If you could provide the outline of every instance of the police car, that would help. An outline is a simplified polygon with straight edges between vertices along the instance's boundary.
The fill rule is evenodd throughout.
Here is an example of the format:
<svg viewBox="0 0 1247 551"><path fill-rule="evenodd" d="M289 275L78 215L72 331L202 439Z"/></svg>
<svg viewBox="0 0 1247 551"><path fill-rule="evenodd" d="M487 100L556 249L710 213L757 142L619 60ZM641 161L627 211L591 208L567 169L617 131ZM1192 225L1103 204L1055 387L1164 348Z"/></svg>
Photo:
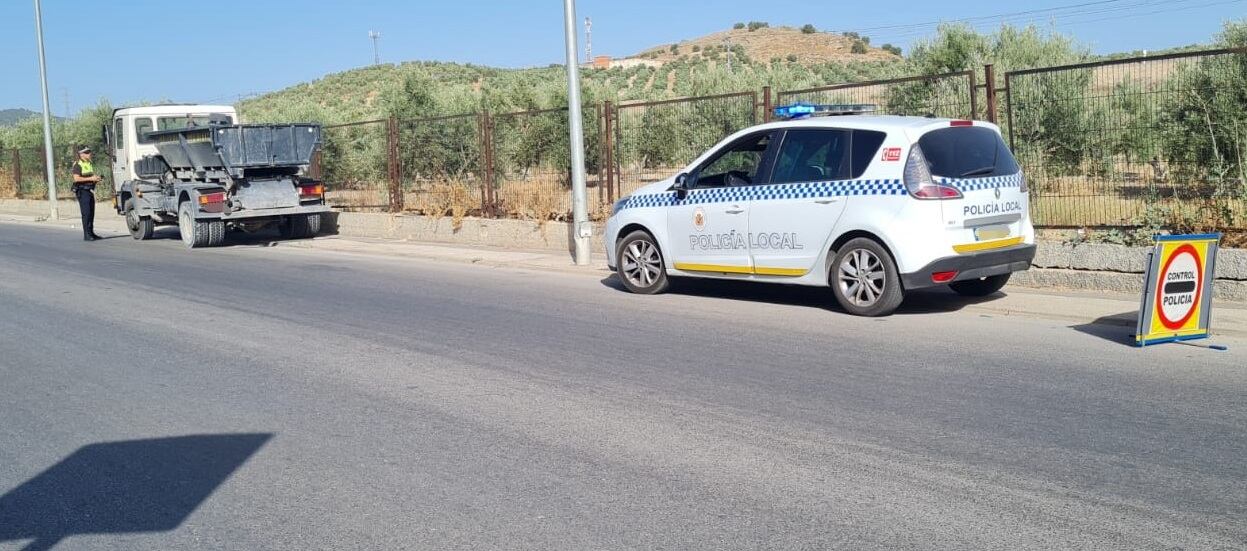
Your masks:
<svg viewBox="0 0 1247 551"><path fill-rule="evenodd" d="M848 313L866 316L890 315L901 303L906 291L944 285L965 296L987 296L1005 286L1012 272L1028 269L1035 253L1034 230L1029 217L1026 180L995 125L977 121L904 116L876 116L874 106L796 104L775 109L778 121L745 129L721 141L674 177L644 187L614 204L604 235L608 263L631 293L652 294L667 290L671 276L735 279L830 287L837 300Z"/></svg>

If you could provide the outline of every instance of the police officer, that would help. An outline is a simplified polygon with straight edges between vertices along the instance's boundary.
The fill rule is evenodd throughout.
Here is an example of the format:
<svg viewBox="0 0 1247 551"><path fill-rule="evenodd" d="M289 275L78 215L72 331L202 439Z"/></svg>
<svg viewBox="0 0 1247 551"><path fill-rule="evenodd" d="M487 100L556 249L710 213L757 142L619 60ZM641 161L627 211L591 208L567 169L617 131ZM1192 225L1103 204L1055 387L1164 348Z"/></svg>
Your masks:
<svg viewBox="0 0 1247 551"><path fill-rule="evenodd" d="M93 226L95 203L95 187L98 182L103 181L101 177L96 175L91 161L92 157L92 151L88 146L79 151L79 158L72 167L73 184L72 189L78 201L82 220L83 233L85 241L94 241L102 238L93 232Z"/></svg>

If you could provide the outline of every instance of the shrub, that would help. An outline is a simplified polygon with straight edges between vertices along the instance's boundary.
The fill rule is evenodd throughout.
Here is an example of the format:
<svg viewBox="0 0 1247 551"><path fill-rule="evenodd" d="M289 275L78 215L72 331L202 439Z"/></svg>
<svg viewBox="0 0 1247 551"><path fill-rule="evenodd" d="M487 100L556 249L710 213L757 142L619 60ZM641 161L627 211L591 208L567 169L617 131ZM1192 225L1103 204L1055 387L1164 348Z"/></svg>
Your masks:
<svg viewBox="0 0 1247 551"><path fill-rule="evenodd" d="M702 49L700 45L695 45L692 47L692 51L695 52L700 52Z"/></svg>
<svg viewBox="0 0 1247 551"><path fill-rule="evenodd" d="M673 54L678 54L679 52L679 48L678 44L672 44L669 49L670 53Z"/></svg>
<svg viewBox="0 0 1247 551"><path fill-rule="evenodd" d="M860 40L855 40L852 44L850 52L853 54L865 54L868 52L866 44Z"/></svg>
<svg viewBox="0 0 1247 551"><path fill-rule="evenodd" d="M894 55L898 56L902 56L902 49L889 43L885 43L885 44L881 46L881 49Z"/></svg>
<svg viewBox="0 0 1247 551"><path fill-rule="evenodd" d="M747 27L748 31L752 32L762 28L766 28L769 27L769 23L766 22L756 21L749 22Z"/></svg>
<svg viewBox="0 0 1247 551"><path fill-rule="evenodd" d="M742 22L738 22L733 25L733 29L737 30L744 29L746 28L746 24Z"/></svg>
<svg viewBox="0 0 1247 551"><path fill-rule="evenodd" d="M817 32L817 30L814 25L810 24L805 24L801 29L802 34L813 34Z"/></svg>
<svg viewBox="0 0 1247 551"><path fill-rule="evenodd" d="M842 33L843 36L850 39L855 40L859 39L861 37L860 36L857 32L853 32L849 31L850 32L846 32Z"/></svg>
<svg viewBox="0 0 1247 551"><path fill-rule="evenodd" d="M786 58L788 62L793 62L795 63L798 59L798 57L794 54L789 54Z"/></svg>

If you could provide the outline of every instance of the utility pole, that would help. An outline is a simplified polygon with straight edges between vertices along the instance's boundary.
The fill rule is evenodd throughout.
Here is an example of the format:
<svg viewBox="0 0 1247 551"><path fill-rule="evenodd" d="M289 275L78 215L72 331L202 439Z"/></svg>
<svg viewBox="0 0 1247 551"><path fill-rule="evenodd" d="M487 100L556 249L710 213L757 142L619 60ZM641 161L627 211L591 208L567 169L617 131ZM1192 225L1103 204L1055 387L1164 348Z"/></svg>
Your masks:
<svg viewBox="0 0 1247 551"><path fill-rule="evenodd" d="M40 0L34 0L38 54L42 94L44 142L48 194L50 205L50 219L55 220L59 219L54 164L54 152L52 142L50 105L46 72L46 66L42 28L41 5Z"/></svg>
<svg viewBox="0 0 1247 551"><path fill-rule="evenodd" d="M564 0L565 16L565 46L568 86L570 149L572 183L574 264L583 266L590 264L590 241L592 229L588 221L587 204L587 193L585 177L583 136L580 88L577 58L578 53L575 6L575 0Z"/></svg>
<svg viewBox="0 0 1247 551"><path fill-rule="evenodd" d="M592 51L591 30L592 24L590 18L586 16L585 20L586 40L586 44L585 48L586 52L586 63L593 64L593 58Z"/></svg>
<svg viewBox="0 0 1247 551"><path fill-rule="evenodd" d="M381 36L381 33L377 31L371 31L370 29L368 35L372 42L374 53L374 65L378 65L381 63L380 59L379 51L379 47L378 43Z"/></svg>

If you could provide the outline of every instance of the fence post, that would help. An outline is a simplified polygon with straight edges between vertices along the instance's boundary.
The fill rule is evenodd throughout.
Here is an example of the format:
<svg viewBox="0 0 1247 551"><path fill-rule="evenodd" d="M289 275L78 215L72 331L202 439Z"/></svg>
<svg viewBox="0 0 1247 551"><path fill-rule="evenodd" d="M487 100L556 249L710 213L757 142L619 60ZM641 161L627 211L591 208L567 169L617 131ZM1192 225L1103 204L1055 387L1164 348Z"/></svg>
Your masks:
<svg viewBox="0 0 1247 551"><path fill-rule="evenodd" d="M391 115L387 120L387 151L389 190L389 208L392 213L402 212L404 208L404 200L401 182L398 148L398 122L396 116Z"/></svg>
<svg viewBox="0 0 1247 551"><path fill-rule="evenodd" d="M986 120L996 125L998 121L996 87L994 69L994 64L984 64L985 83L986 113Z"/></svg>
<svg viewBox="0 0 1247 551"><path fill-rule="evenodd" d="M480 151L481 179L480 195L481 207L481 217L493 217L494 206L493 201L493 162L492 158L493 148L491 131L492 123L491 118L488 112L483 112L477 117L478 127L478 135Z"/></svg>
<svg viewBox="0 0 1247 551"><path fill-rule="evenodd" d="M614 146L612 139L613 134L612 130L613 120L613 103L608 100L604 102L604 121L602 130L603 134L601 142L603 145L604 151L602 158L606 171L606 180L607 196L612 204L617 200L615 186L615 181L614 158L613 152Z"/></svg>
<svg viewBox="0 0 1247 551"><path fill-rule="evenodd" d="M763 86L763 113L762 122L770 122L774 111L774 107L772 103L772 90L771 86Z"/></svg>
<svg viewBox="0 0 1247 551"><path fill-rule="evenodd" d="M310 177L316 180L322 180L321 157L322 153L321 149L318 148L313 154L308 172Z"/></svg>
<svg viewBox="0 0 1247 551"><path fill-rule="evenodd" d="M14 197L21 197L21 192L22 177L21 170L21 160L20 149L16 148L12 149L13 165L14 191Z"/></svg>

